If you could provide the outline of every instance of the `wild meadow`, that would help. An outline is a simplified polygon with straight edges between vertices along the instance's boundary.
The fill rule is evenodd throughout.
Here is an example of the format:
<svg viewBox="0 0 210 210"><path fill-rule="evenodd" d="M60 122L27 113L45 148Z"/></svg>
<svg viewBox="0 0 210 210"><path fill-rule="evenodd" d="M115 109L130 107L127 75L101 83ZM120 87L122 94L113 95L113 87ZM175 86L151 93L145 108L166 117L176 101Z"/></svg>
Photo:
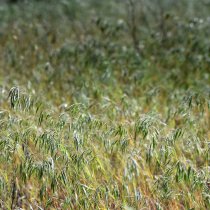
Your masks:
<svg viewBox="0 0 210 210"><path fill-rule="evenodd" d="M104 1L94 0L37 0L23 1L12 2L0 1L0 209L53 210L87 209L129 210L205 210L210 208L210 94L210 0L204 0L108 0Z"/></svg>

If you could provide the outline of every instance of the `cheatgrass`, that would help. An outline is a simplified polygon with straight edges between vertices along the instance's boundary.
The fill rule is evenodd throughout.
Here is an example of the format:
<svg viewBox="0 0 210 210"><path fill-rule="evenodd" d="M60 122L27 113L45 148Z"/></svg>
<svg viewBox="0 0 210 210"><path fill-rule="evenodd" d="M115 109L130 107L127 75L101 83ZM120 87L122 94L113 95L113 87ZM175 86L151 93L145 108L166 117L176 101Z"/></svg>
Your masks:
<svg viewBox="0 0 210 210"><path fill-rule="evenodd" d="M160 1L100 1L88 0L52 1L27 1L8 4L4 2L0 3L0 209L123 209L127 210L136 209L204 209L210 209L209 145L210 127L210 42L208 38L210 34L208 1Z"/></svg>

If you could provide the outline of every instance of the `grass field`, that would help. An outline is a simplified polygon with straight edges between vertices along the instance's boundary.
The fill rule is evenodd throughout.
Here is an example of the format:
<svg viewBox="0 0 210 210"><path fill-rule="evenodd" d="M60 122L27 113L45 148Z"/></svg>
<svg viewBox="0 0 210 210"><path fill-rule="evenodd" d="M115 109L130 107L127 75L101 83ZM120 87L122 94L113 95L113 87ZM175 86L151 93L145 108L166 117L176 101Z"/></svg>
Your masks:
<svg viewBox="0 0 210 210"><path fill-rule="evenodd" d="M10 3L0 2L0 210L13 209L66 210L70 209L149 210L203 210L210 209L210 167L209 163L210 115L210 5L208 0L182 0L178 1L168 0L108 0L104 1L94 0L63 0L37 1Z"/></svg>

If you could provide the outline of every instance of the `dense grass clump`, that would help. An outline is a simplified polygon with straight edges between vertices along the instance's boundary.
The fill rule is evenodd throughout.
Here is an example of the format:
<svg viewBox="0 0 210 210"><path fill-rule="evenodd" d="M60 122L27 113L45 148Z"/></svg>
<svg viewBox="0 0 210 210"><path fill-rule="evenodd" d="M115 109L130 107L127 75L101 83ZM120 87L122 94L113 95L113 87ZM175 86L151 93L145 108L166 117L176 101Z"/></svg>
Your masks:
<svg viewBox="0 0 210 210"><path fill-rule="evenodd" d="M209 148L210 126L210 33L209 2L192 0L172 1L167 0L161 1L136 0L120 1L77 0L21 1L15 3L1 2L0 7L0 150L0 209L123 209L127 210L138 209L171 209L175 210L186 209L210 209Z"/></svg>

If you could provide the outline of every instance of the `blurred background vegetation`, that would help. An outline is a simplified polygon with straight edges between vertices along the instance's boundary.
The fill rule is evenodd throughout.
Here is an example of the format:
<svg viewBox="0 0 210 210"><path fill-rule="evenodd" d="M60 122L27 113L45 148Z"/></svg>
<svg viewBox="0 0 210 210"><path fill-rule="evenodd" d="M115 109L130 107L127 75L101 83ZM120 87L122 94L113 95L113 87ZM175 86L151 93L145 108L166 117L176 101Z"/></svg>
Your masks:
<svg viewBox="0 0 210 210"><path fill-rule="evenodd" d="M2 69L7 73L14 70L19 73L24 72L27 80L32 71L36 74L34 69L48 62L55 70L54 74L57 82L59 77L69 80L73 77L75 82L77 74L80 77L87 72L89 77L93 76L96 81L101 79L104 75L110 75L111 80L126 80L124 84L129 83L138 83L149 74L153 74L155 82L160 80L173 86L188 88L192 83L204 89L205 84L200 81L209 81L208 77L210 56L209 25L210 20L208 16L210 8L210 4L207 0L199 1L189 1L185 0L175 1L171 0L151 1L138 0L110 1L102 2L91 0L84 1L74 0L69 1L65 0L57 1L51 0L47 2L39 0L35 1L28 1L20 0L13 4L1 3L1 29L0 33L1 39L1 61ZM60 88L65 89L64 85L70 83L67 81L61 81ZM29 80L34 82L36 75ZM195 81L195 75L199 75Z"/></svg>

